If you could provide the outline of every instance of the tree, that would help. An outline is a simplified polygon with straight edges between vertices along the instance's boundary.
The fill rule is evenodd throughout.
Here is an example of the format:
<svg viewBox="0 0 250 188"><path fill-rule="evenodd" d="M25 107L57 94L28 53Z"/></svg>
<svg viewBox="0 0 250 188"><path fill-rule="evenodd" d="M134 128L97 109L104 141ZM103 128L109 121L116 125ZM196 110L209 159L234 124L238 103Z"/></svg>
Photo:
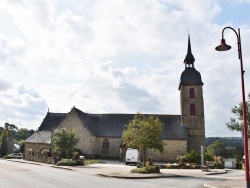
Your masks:
<svg viewBox="0 0 250 188"><path fill-rule="evenodd" d="M236 117L235 118L231 118L230 116L230 122L226 123L226 124L228 128L229 129L233 131L237 131L242 133L243 136L243 113L242 102L240 102L238 106L234 106L231 111ZM250 92L248 95L248 100L246 102L246 110L247 116L248 132L248 136L249 138L250 128Z"/></svg>
<svg viewBox="0 0 250 188"><path fill-rule="evenodd" d="M18 143L19 146L20 144L20 149L19 149L21 153L22 153L26 152L24 150L24 140L19 140Z"/></svg>
<svg viewBox="0 0 250 188"><path fill-rule="evenodd" d="M63 128L61 129L57 129L53 134L53 144L55 145L56 149L58 149L64 152L66 152L67 158L68 160L69 158L69 152L73 150L75 145L79 142L79 140L76 136L74 131L72 130L67 130Z"/></svg>
<svg viewBox="0 0 250 188"><path fill-rule="evenodd" d="M9 130L8 131L8 136L10 139L11 141L12 139L13 133L14 135L17 130L18 130L18 126L17 128L14 124L10 124L6 122L5 125L5 129Z"/></svg>
<svg viewBox="0 0 250 188"><path fill-rule="evenodd" d="M1 138L1 142L0 153L1 157L3 157L7 154L8 148L8 144L7 139L8 135L8 131L6 128L2 133Z"/></svg>
<svg viewBox="0 0 250 188"><path fill-rule="evenodd" d="M215 141L210 145L207 147L207 152L212 155L220 156L224 156L226 148L225 147L225 142L217 140Z"/></svg>
<svg viewBox="0 0 250 188"><path fill-rule="evenodd" d="M0 127L0 135L2 135L2 133L4 130L4 128L2 127Z"/></svg>
<svg viewBox="0 0 250 188"><path fill-rule="evenodd" d="M10 124L6 122L5 124L5 128L9 130L18 130L18 129L14 124Z"/></svg>
<svg viewBox="0 0 250 188"><path fill-rule="evenodd" d="M13 132L13 140L15 140L17 142L21 140L25 140L31 135L30 132L31 134L30 130L29 130L25 128L21 128L19 129L18 130L18 131Z"/></svg>
<svg viewBox="0 0 250 188"><path fill-rule="evenodd" d="M8 130L8 140L7 138L8 146L8 151L6 152L11 153L14 151L14 147L13 136L16 132L18 129L14 124L10 124L6 122L5 125L5 129Z"/></svg>
<svg viewBox="0 0 250 188"><path fill-rule="evenodd" d="M163 153L163 145L164 145L163 141L160 137L160 135L163 129L163 124L161 120L157 117L155 117L152 115L146 115L138 113L139 114L135 115L133 120L127 125L126 124L126 128L123 132L123 140L127 147L132 148L138 149L143 152L143 155L144 167L146 163L145 158L145 153L147 149L151 149L158 150Z"/></svg>

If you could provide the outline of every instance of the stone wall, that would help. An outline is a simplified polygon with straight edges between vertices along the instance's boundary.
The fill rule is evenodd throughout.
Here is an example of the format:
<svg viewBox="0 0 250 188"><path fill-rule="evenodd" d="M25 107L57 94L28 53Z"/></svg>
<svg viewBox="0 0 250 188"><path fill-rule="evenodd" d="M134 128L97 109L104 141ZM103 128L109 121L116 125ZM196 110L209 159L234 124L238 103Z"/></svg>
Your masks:
<svg viewBox="0 0 250 188"><path fill-rule="evenodd" d="M118 159L120 158L120 146L122 143L122 142L121 138L114 138L98 137L96 140L96 156L101 158ZM106 139L107 140L109 144L108 150L103 148L103 143Z"/></svg>
<svg viewBox="0 0 250 188"><path fill-rule="evenodd" d="M65 128L69 130L73 130L76 134L76 135L79 139L79 143L77 144L75 148L79 149L82 151L83 155L88 156L91 158L94 157L95 153L96 153L95 148L96 141L96 137L89 132L85 127L77 114L75 110L71 110L66 118L62 121L58 127L58 129L63 128Z"/></svg>
<svg viewBox="0 0 250 188"><path fill-rule="evenodd" d="M204 109L203 94L202 85L198 85L188 86L181 85L180 90L181 113L182 122L182 126L186 126L188 129L188 134L187 151L196 150L196 151L200 151L200 147L205 145L205 126L204 113ZM195 116L190 116L190 105L191 103L195 104ZM194 98L190 98L189 93L190 88L194 88Z"/></svg>
<svg viewBox="0 0 250 188"><path fill-rule="evenodd" d="M176 160L177 156L185 154L187 151L187 140L164 140L164 150L163 154L158 151L150 150L149 149L146 153L146 157L149 156L153 157L153 161L159 161L172 162L176 162Z"/></svg>
<svg viewBox="0 0 250 188"><path fill-rule="evenodd" d="M53 145L52 144L48 144L34 143L25 143L25 151L24 149L25 153L25 157L27 155L29 155L29 151L27 150L32 149L34 153L34 155L37 150L41 150L43 148L48 148L46 149L51 148L53 148Z"/></svg>

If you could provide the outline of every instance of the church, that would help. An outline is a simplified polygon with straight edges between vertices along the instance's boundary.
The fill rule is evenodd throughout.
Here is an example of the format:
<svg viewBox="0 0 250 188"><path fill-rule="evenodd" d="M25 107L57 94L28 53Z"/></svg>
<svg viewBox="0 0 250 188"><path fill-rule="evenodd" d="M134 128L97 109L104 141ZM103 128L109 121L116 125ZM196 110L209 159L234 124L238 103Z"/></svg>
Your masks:
<svg viewBox="0 0 250 188"><path fill-rule="evenodd" d="M53 148L52 138L53 132L57 129L64 128L74 130L79 140L79 142L76 147L87 158L97 158L116 159L123 160L126 150L123 146L122 135L126 125L133 119L136 114L121 114L117 113L111 114L96 114L86 113L75 107L74 107L67 113L56 113L48 112L38 129L35 133L25 140L25 155L29 155L27 151L31 149L35 151L45 147L48 148ZM184 66L185 68L180 77L180 83L179 83L181 115L152 114L157 117L164 123L164 127L161 136L164 142L164 152L162 153L152 150L148 150L146 154L152 156L155 161L164 161L175 162L178 155L182 155L189 151L193 150L200 151L200 147L205 145L205 126L204 113L203 90L202 91L203 84L200 73L195 69L194 65L195 59L192 53L191 47L190 36L188 38L188 43L187 54L184 60Z"/></svg>

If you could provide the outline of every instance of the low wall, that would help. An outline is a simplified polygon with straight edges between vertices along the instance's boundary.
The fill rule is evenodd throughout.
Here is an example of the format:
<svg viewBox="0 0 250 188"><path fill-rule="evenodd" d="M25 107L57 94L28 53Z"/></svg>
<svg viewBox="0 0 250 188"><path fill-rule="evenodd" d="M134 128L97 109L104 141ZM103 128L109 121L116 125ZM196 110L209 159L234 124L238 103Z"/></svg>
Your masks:
<svg viewBox="0 0 250 188"><path fill-rule="evenodd" d="M52 159L54 158L40 155L25 155L25 160L30 161L32 161L41 163L54 164L59 160L56 159Z"/></svg>

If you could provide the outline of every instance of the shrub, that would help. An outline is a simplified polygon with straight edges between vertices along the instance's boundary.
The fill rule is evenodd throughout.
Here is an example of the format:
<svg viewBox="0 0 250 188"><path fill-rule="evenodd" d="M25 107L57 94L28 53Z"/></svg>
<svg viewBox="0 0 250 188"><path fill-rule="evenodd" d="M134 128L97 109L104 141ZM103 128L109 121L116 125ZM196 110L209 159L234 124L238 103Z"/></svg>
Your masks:
<svg viewBox="0 0 250 188"><path fill-rule="evenodd" d="M100 163L100 160L85 160L85 165L95 164L96 163Z"/></svg>
<svg viewBox="0 0 250 188"><path fill-rule="evenodd" d="M206 152L205 155L205 161L212 161L213 159L213 155L209 154L211 153Z"/></svg>
<svg viewBox="0 0 250 188"><path fill-rule="evenodd" d="M144 167L138 168L131 170L131 173L160 173L160 167L158 166L148 166Z"/></svg>
<svg viewBox="0 0 250 188"><path fill-rule="evenodd" d="M76 160L74 161L70 159L69 160L65 159L62 160L56 163L58 164L55 165L60 166L77 166L84 165L81 160Z"/></svg>
<svg viewBox="0 0 250 188"><path fill-rule="evenodd" d="M194 151L196 150L191 150L191 151L185 154L184 156L185 162L192 163L200 164L201 162L201 157L200 152Z"/></svg>
<svg viewBox="0 0 250 188"><path fill-rule="evenodd" d="M152 157L150 156L149 155L146 162L146 166L153 166Z"/></svg>

